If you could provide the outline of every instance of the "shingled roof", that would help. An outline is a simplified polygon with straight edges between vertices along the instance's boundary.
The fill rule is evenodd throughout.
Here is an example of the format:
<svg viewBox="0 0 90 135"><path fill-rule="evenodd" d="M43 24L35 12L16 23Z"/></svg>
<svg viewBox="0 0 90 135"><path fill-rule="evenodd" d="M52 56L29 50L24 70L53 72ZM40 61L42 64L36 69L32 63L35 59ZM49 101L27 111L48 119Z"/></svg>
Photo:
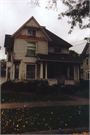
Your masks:
<svg viewBox="0 0 90 135"><path fill-rule="evenodd" d="M37 55L38 57L38 61L36 62L42 61L46 61L57 62L61 62L74 63L80 63L82 62L78 59L68 54L58 54L50 53L47 55Z"/></svg>
<svg viewBox="0 0 90 135"><path fill-rule="evenodd" d="M57 45L61 47L61 46L64 47L71 47L72 45L67 42L56 35L51 32L45 28L43 28L44 30L47 34L52 40L53 41L49 41L49 45Z"/></svg>

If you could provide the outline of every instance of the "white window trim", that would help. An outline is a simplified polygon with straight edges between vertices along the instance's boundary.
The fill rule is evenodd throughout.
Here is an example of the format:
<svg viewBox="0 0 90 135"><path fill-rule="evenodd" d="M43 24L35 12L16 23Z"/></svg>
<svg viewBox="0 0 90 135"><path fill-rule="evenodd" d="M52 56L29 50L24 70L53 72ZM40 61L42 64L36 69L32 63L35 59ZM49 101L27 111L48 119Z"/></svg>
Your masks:
<svg viewBox="0 0 90 135"><path fill-rule="evenodd" d="M27 46L26 55L29 56L36 56L36 50L37 46L36 42L31 41L27 41ZM35 55L31 55L27 54L28 47L28 43L31 43L36 45L35 51Z"/></svg>
<svg viewBox="0 0 90 135"><path fill-rule="evenodd" d="M26 77L25 75L26 80L33 80L37 79L37 75L36 77L37 71L37 66L38 65L34 64L27 63L26 66ZM35 78L27 78L27 65L35 65Z"/></svg>

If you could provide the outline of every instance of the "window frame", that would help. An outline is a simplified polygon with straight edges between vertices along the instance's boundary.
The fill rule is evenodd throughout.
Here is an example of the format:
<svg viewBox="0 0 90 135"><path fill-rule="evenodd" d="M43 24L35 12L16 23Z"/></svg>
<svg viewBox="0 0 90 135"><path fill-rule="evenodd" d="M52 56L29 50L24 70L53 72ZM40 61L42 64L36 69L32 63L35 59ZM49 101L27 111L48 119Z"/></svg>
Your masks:
<svg viewBox="0 0 90 135"><path fill-rule="evenodd" d="M8 52L8 61L11 61L11 52Z"/></svg>
<svg viewBox="0 0 90 135"><path fill-rule="evenodd" d="M90 71L88 70L87 69L86 73L85 77L86 75L86 80L89 80L90 76Z"/></svg>
<svg viewBox="0 0 90 135"><path fill-rule="evenodd" d="M28 37L36 37L36 30L34 29L28 29L28 35L27 33Z"/></svg>
<svg viewBox="0 0 90 135"><path fill-rule="evenodd" d="M86 58L86 66L90 65L89 64L89 60L90 59Z"/></svg>
<svg viewBox="0 0 90 135"><path fill-rule="evenodd" d="M35 80L36 66L35 64L34 64L26 64L26 79L33 80ZM34 71L27 71L27 66L34 66ZM34 77L27 77L28 72L30 74L35 74L34 75ZM29 75L31 76L33 75Z"/></svg>
<svg viewBox="0 0 90 135"><path fill-rule="evenodd" d="M36 56L36 43L37 42L27 42L27 52L26 56ZM31 52L32 51L35 53L31 53L30 55L29 50ZM28 45L31 43L31 47ZM35 45L35 46L32 46L32 44ZM34 50L35 51L33 51L33 50Z"/></svg>
<svg viewBox="0 0 90 135"><path fill-rule="evenodd" d="M19 79L19 63L15 63L15 68L14 79ZM18 66L18 69L16 69L16 66Z"/></svg>
<svg viewBox="0 0 90 135"><path fill-rule="evenodd" d="M54 47L54 53L62 54L61 53L61 47L55 46ZM59 49L60 49L60 50L59 51Z"/></svg>

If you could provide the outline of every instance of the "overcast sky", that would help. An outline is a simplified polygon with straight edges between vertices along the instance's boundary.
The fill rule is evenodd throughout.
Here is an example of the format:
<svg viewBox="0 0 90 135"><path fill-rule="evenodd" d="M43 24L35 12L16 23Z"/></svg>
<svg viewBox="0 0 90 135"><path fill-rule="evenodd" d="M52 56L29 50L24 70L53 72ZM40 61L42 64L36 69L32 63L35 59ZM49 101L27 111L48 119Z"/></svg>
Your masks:
<svg viewBox="0 0 90 135"><path fill-rule="evenodd" d="M74 28L73 32L70 34L68 34L69 29L70 31L70 26L67 22L68 18L66 17L61 20L58 20L58 14L66 10L66 7L61 3L63 2L59 1L58 6L58 10L49 10L45 9L46 4L45 0L41 0L40 3L40 7L34 7L33 9L29 3L29 0L1 0L0 3L0 23L0 43L1 48L0 53L0 59L2 59L6 58L5 52L4 45L5 34L11 34L11 35L20 27L30 18L33 16L35 17L35 18L41 26L46 26L46 28L52 32L57 35L61 38L70 43L74 46L69 49L74 50L78 53L81 53L83 49L86 44L86 42L84 39L85 37L89 37L90 36L89 29L81 30L78 27L78 26ZM84 21L87 22L87 20Z"/></svg>

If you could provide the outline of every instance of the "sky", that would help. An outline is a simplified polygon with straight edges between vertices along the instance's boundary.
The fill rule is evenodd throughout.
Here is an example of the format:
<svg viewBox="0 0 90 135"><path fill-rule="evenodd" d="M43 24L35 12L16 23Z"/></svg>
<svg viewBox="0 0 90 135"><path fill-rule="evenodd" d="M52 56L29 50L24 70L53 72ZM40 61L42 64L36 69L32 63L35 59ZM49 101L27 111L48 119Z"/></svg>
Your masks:
<svg viewBox="0 0 90 135"><path fill-rule="evenodd" d="M71 34L68 34L68 33L70 29L70 25L66 22L70 19L67 17L65 17L60 20L58 18L58 14L66 10L67 9L65 5L62 4L61 0L59 0L57 10L48 10L45 8L47 5L46 0L39 0L40 2L40 6L38 7L32 7L30 3L30 0L1 0L0 3L0 44L1 48L0 53L0 59L6 59L5 50L4 46L5 34L9 34L11 35L21 27L27 20L33 16L41 26L46 26L46 28L58 36L66 41L72 45L74 46L69 49L72 50L73 50L80 54L83 50L87 42L88 41L84 40L85 37L89 37L90 35L89 29L80 30L78 26L76 26ZM87 20L85 20L85 23L87 23Z"/></svg>

